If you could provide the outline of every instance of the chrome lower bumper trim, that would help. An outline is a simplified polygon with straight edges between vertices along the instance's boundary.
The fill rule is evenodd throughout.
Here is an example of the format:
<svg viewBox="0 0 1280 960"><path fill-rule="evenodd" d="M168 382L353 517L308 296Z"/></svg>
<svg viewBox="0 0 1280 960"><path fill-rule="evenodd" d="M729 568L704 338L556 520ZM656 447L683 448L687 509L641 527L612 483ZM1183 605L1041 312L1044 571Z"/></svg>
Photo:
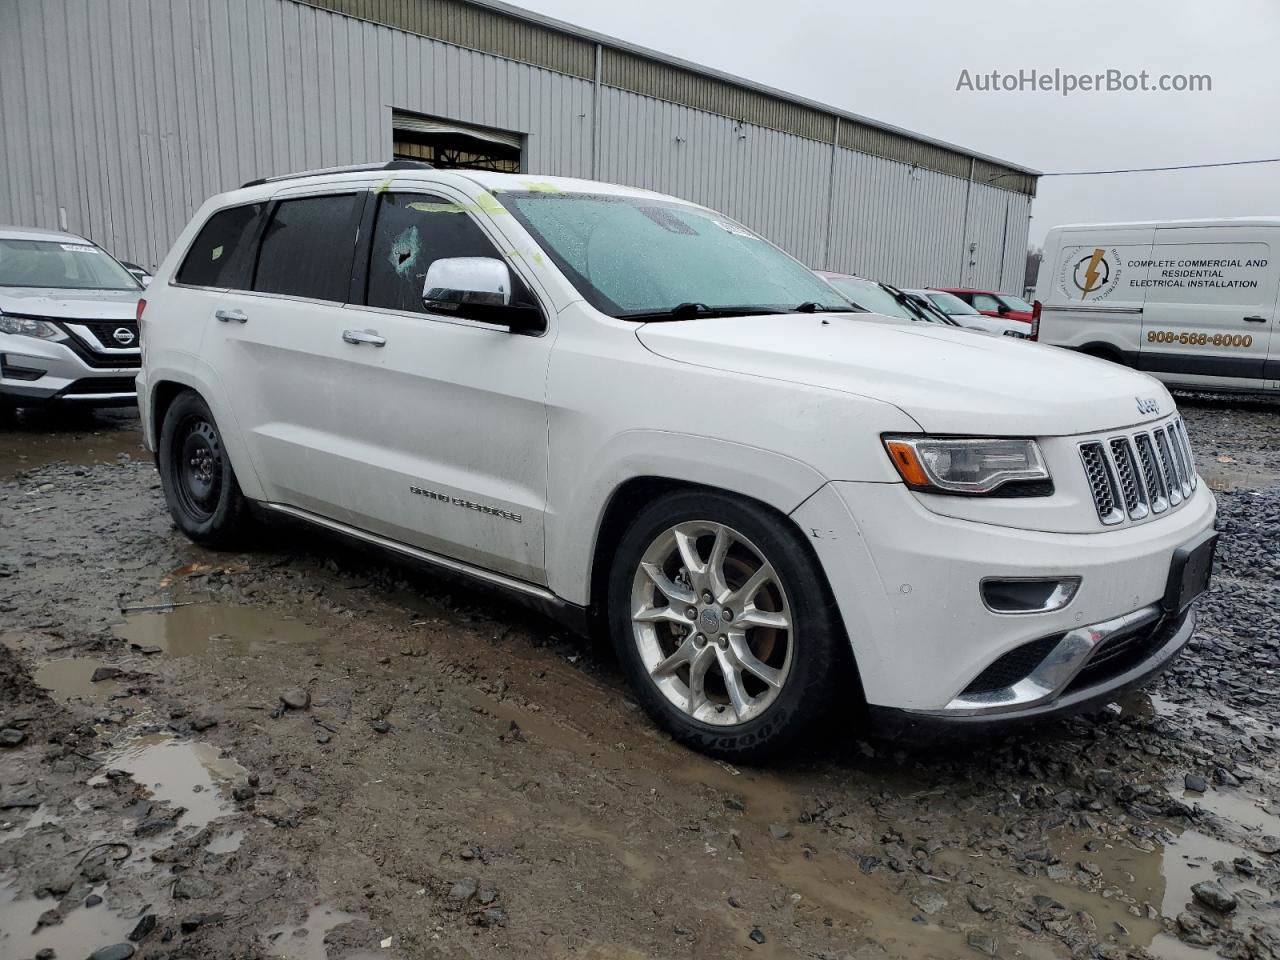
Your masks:
<svg viewBox="0 0 1280 960"><path fill-rule="evenodd" d="M137 392L101 393L67 394L56 397L59 401L66 402L82 401L95 402L121 400L137 401Z"/></svg>
<svg viewBox="0 0 1280 960"><path fill-rule="evenodd" d="M937 717L985 716L1022 710L1050 702L1061 695L1099 647L1106 641L1116 636L1131 633L1154 624L1164 615L1159 602L1103 622L1076 628L1066 633L1035 670L1016 684L1001 689L956 697L942 709L909 711L913 713Z"/></svg>

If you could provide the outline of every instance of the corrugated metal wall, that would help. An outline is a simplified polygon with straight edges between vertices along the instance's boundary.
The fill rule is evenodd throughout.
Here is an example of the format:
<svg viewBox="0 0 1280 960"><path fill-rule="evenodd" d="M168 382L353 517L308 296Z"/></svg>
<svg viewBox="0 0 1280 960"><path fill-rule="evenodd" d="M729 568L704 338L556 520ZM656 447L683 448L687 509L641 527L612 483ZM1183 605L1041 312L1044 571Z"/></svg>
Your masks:
<svg viewBox="0 0 1280 960"><path fill-rule="evenodd" d="M61 219L123 258L154 266L194 210L207 196L264 174L388 158L391 150L390 114L393 108L524 133L529 172L591 177L595 86L572 55L575 76L285 0L0 0L0 222L56 227ZM1018 290L1026 245L1030 196L869 154L808 138L605 85L601 86L599 177L687 197L735 216L812 265L862 273L905 285L960 282ZM441 21L462 33L478 30L458 2L458 18Z"/></svg>

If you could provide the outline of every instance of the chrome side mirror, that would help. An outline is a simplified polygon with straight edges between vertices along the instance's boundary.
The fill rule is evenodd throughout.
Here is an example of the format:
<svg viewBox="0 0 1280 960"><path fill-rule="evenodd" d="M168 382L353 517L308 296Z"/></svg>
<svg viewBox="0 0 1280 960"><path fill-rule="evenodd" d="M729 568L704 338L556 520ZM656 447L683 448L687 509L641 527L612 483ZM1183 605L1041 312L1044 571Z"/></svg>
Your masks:
<svg viewBox="0 0 1280 960"><path fill-rule="evenodd" d="M509 269L503 261L495 258L472 257L438 259L431 264L426 275L423 292L424 306L456 312L463 305L476 306L503 307L510 305L512 281Z"/></svg>

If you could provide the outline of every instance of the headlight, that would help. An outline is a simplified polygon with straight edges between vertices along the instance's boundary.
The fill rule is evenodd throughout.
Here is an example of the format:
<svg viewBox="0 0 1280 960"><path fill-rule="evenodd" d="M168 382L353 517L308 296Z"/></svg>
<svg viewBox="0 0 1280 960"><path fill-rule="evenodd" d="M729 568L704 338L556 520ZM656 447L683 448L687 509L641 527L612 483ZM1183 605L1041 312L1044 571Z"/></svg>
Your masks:
<svg viewBox="0 0 1280 960"><path fill-rule="evenodd" d="M914 490L936 493L972 495L991 495L1012 483L1017 486L1004 491L1005 495L1046 496L1052 493L1051 478L1036 441L1028 439L991 439L888 436L883 440L893 463L906 484Z"/></svg>
<svg viewBox="0 0 1280 960"><path fill-rule="evenodd" d="M42 320L0 314L0 333L29 336L41 339L52 340L62 339L64 335L55 325Z"/></svg>

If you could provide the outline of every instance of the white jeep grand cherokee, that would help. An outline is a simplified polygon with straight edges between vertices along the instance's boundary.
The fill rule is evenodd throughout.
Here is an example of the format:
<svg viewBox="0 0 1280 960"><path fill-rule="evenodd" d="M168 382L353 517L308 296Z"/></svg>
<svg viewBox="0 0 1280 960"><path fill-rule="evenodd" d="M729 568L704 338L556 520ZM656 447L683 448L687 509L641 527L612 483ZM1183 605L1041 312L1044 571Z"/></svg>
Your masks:
<svg viewBox="0 0 1280 960"><path fill-rule="evenodd" d="M914 723L968 723L1045 716L1101 703L1166 666L1192 634L1191 600L1207 586L1214 546L1215 499L1197 479L1184 427L1165 388L1142 373L1051 348L939 327L858 323L842 296L799 263L730 218L670 197L610 184L392 164L256 182L208 201L180 237L145 296L140 406L174 520L192 540L219 547L243 532L254 504L503 587L577 623L605 625L646 709L679 740L724 757L761 757L789 742L838 698Z"/></svg>

